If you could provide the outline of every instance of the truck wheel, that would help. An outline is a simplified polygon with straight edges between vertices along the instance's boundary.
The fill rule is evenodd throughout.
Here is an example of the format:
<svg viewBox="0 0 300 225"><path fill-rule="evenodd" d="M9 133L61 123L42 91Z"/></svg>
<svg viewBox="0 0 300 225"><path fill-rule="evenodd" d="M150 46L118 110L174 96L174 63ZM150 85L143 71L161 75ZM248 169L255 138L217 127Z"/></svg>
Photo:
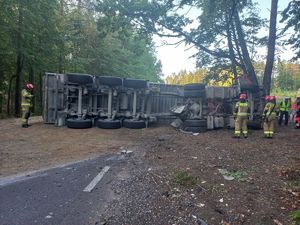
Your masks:
<svg viewBox="0 0 300 225"><path fill-rule="evenodd" d="M102 119L98 119L97 122L97 126L98 128L107 129L119 129L121 126L121 121L119 120Z"/></svg>
<svg viewBox="0 0 300 225"><path fill-rule="evenodd" d="M187 131L195 133L200 133L208 131L207 130L207 128L205 127L186 127L185 126L184 131Z"/></svg>
<svg viewBox="0 0 300 225"><path fill-rule="evenodd" d="M140 79L136 79L126 78L128 79L124 79L123 84L124 87L133 88L144 88L142 89L148 88L148 82L145 80Z"/></svg>
<svg viewBox="0 0 300 225"><path fill-rule="evenodd" d="M199 83L191 83L193 84L188 84L184 85L184 90L205 90L205 84Z"/></svg>
<svg viewBox="0 0 300 225"><path fill-rule="evenodd" d="M92 84L93 82L93 77L91 75L87 74L79 74L73 73L69 73L66 75L67 77L68 82L78 84L84 85L88 84Z"/></svg>
<svg viewBox="0 0 300 225"><path fill-rule="evenodd" d="M205 127L206 129L207 125L207 120L201 119L189 119L184 121L184 126L187 127Z"/></svg>
<svg viewBox="0 0 300 225"><path fill-rule="evenodd" d="M116 86L122 86L122 82L123 83L121 78L117 77L109 76L97 76L96 79L97 84L99 85Z"/></svg>
<svg viewBox="0 0 300 225"><path fill-rule="evenodd" d="M66 124L67 122L67 127L75 129L81 129L90 128L94 125L93 124L91 119L82 120L84 119L67 119Z"/></svg>
<svg viewBox="0 0 300 225"><path fill-rule="evenodd" d="M184 97L205 97L206 95L206 94L205 90L184 90Z"/></svg>
<svg viewBox="0 0 300 225"><path fill-rule="evenodd" d="M134 129L138 129L145 128L146 126L146 124L144 120L139 120L125 119L123 122L123 126L127 128Z"/></svg>

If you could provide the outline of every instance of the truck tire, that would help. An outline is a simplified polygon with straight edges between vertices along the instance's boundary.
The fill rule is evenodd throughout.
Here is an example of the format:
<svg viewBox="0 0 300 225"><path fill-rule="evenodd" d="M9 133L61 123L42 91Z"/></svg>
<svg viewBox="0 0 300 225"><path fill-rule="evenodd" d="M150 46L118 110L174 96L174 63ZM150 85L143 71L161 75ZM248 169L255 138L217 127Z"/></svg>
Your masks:
<svg viewBox="0 0 300 225"><path fill-rule="evenodd" d="M191 83L193 84L188 84L184 85L184 90L205 90L205 84L199 83Z"/></svg>
<svg viewBox="0 0 300 225"><path fill-rule="evenodd" d="M207 131L207 128L205 127L185 127L184 130L185 131L196 133L202 133Z"/></svg>
<svg viewBox="0 0 300 225"><path fill-rule="evenodd" d="M146 124L144 120L139 120L125 119L123 122L123 126L127 128L134 129L141 129L146 127Z"/></svg>
<svg viewBox="0 0 300 225"><path fill-rule="evenodd" d="M98 119L97 122L97 126L98 128L107 129L117 129L121 128L121 121L119 120L102 119Z"/></svg>
<svg viewBox="0 0 300 225"><path fill-rule="evenodd" d="M134 79L128 78L123 80L123 86L129 88L133 88L144 89L148 88L148 82L146 80L138 79Z"/></svg>
<svg viewBox="0 0 300 225"><path fill-rule="evenodd" d="M184 97L205 97L206 95L206 94L205 90L184 90Z"/></svg>
<svg viewBox="0 0 300 225"><path fill-rule="evenodd" d="M66 75L67 77L68 82L78 84L84 85L88 84L92 84L93 82L93 77L91 75L87 74L79 74L73 73L69 73Z"/></svg>
<svg viewBox="0 0 300 225"><path fill-rule="evenodd" d="M83 129L90 128L94 125L93 124L91 119L82 120L84 119L73 119L69 118L71 119L67 119L66 123L68 128L79 129Z"/></svg>
<svg viewBox="0 0 300 225"><path fill-rule="evenodd" d="M207 125L207 120L201 119L187 119L189 120L185 120L183 124L184 124L185 127L205 127L206 129Z"/></svg>
<svg viewBox="0 0 300 225"><path fill-rule="evenodd" d="M108 76L97 76L96 79L96 81L98 85L115 86L122 86L123 81L122 79L118 77Z"/></svg>

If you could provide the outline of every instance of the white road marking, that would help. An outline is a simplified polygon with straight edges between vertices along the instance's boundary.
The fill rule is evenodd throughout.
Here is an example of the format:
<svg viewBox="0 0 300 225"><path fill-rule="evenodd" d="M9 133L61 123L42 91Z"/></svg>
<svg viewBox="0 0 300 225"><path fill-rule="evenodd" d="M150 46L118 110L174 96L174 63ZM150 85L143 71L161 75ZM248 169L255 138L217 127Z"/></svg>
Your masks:
<svg viewBox="0 0 300 225"><path fill-rule="evenodd" d="M91 192L97 184L103 177L104 175L110 168L109 166L105 166L97 176L91 181L89 185L88 185L84 188L83 192Z"/></svg>

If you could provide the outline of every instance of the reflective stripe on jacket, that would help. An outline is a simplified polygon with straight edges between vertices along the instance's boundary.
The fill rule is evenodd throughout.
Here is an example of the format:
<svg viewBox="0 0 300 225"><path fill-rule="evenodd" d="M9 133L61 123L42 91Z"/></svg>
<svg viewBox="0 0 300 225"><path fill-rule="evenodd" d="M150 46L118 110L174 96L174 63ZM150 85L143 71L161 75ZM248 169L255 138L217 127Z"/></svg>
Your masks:
<svg viewBox="0 0 300 225"><path fill-rule="evenodd" d="M282 101L280 104L280 111L283 111L288 112L291 106L291 104L289 100L288 102Z"/></svg>
<svg viewBox="0 0 300 225"><path fill-rule="evenodd" d="M271 102L268 102L265 106L263 116L264 116L270 119L275 119L276 117L277 110L278 110L275 104Z"/></svg>
<svg viewBox="0 0 300 225"><path fill-rule="evenodd" d="M249 104L246 102L237 102L235 108L235 115L244 117L248 117L249 115L249 109L250 111Z"/></svg>
<svg viewBox="0 0 300 225"><path fill-rule="evenodd" d="M32 106L32 100L33 96L30 92L25 89L23 89L22 92L22 97L21 106Z"/></svg>

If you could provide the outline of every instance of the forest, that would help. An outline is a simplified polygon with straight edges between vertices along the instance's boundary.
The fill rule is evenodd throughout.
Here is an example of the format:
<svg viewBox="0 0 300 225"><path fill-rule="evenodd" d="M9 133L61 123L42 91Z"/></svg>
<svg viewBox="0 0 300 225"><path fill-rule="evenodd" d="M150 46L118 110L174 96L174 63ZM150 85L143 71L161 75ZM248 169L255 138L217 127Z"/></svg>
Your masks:
<svg viewBox="0 0 300 225"><path fill-rule="evenodd" d="M283 11L278 11L278 0L272 0L270 6L270 16L267 20L260 17L259 12L259 6L256 1L238 0L165 0L152 1L144 0L122 0L118 1L100 0L0 0L0 113L1 117L20 115L20 92L23 86L27 82L33 83L35 87L35 115L41 114L42 104L42 77L45 72L67 73L71 72L113 76L142 78L155 82L162 82L161 63L157 58L153 34L165 38L171 37L179 40L176 44L184 43L197 49L198 53L192 56L196 58L198 68L195 72L201 79L190 76L191 82L202 82L222 84L231 77L233 84L241 74L247 74L253 82L263 85L267 94L276 88L294 90L299 87L299 64L296 60L300 58L300 0L289 0ZM278 55L277 47L289 45L294 52L292 63L278 60ZM267 56L264 60L259 58L258 49L262 47L267 48ZM260 36L260 29L268 29L268 36ZM174 74L166 78L166 83L178 83L178 81L171 81ZM280 23L283 29L276 29Z"/></svg>

